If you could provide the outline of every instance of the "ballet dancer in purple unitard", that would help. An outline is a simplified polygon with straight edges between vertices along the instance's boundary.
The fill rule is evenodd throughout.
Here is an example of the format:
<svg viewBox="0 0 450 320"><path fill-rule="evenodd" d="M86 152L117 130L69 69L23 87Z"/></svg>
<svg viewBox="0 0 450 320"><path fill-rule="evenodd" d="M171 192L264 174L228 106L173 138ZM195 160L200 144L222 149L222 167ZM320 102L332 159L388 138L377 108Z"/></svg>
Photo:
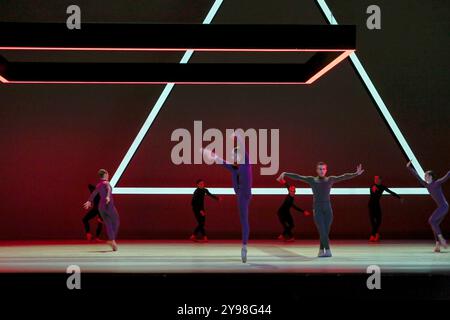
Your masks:
<svg viewBox="0 0 450 320"><path fill-rule="evenodd" d="M434 252L441 252L441 247L448 248L447 243L442 234L441 230L440 225L443 220L448 212L449 206L442 189L442 184L450 178L450 171L444 176L437 180L433 171L426 171L424 176L424 180L419 176L417 172L411 164L411 161L409 161L406 166L417 179L421 185L427 189L431 196L438 206L429 218L428 222L430 224L434 234L436 243L434 250Z"/></svg>
<svg viewBox="0 0 450 320"><path fill-rule="evenodd" d="M102 217L107 234L108 240L107 242L115 252L118 250L116 239L119 227L120 222L118 213L114 205L114 201L112 195L112 188L108 180L109 178L109 174L105 169L100 169L98 172L100 179L99 183L96 186L96 188L91 194L88 201L83 204L84 208L87 209L91 208L94 199L96 195L100 195L100 201L98 206L101 217Z"/></svg>

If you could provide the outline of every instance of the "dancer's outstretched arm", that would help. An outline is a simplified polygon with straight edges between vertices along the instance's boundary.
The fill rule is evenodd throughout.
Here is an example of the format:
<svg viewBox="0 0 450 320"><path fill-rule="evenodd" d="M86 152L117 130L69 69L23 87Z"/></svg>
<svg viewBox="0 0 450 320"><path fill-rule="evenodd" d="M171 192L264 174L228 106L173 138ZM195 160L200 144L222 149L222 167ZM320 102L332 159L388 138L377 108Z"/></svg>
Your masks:
<svg viewBox="0 0 450 320"><path fill-rule="evenodd" d="M220 201L220 198L216 196L211 193L210 192L209 190L205 188L205 193L210 197L218 201Z"/></svg>
<svg viewBox="0 0 450 320"><path fill-rule="evenodd" d="M417 172L414 168L411 163L411 161L409 161L406 166L410 171L416 178L422 186L426 187L427 185L427 183L419 176Z"/></svg>
<svg viewBox="0 0 450 320"><path fill-rule="evenodd" d="M85 209L89 209L91 207L95 197L97 196L99 192L98 188L96 188L91 194L88 200L89 201L86 201L83 205L83 206Z"/></svg>
<svg viewBox="0 0 450 320"><path fill-rule="evenodd" d="M384 190L393 196L399 199L401 199L401 198L398 194L391 190L387 187L385 185Z"/></svg>
<svg viewBox="0 0 450 320"><path fill-rule="evenodd" d="M342 175L338 176L330 176L329 178L333 183L351 179L360 175L364 172L364 169L362 169L362 165L360 163L357 167L357 168L356 172L352 173L346 173Z"/></svg>
<svg viewBox="0 0 450 320"><path fill-rule="evenodd" d="M441 184L447 181L450 177L450 171L448 171L447 174L437 180L436 182Z"/></svg>
<svg viewBox="0 0 450 320"><path fill-rule="evenodd" d="M231 171L233 170L232 165L232 164L221 158L214 152L210 150L205 148L200 148L201 152L208 158L215 161L215 163L220 164L221 164L227 169Z"/></svg>
<svg viewBox="0 0 450 320"><path fill-rule="evenodd" d="M313 182L314 178L315 177L309 176L304 176L293 173L284 172L276 179L279 180L284 180L286 176L287 177L290 178L294 180L298 180L306 183L310 183Z"/></svg>

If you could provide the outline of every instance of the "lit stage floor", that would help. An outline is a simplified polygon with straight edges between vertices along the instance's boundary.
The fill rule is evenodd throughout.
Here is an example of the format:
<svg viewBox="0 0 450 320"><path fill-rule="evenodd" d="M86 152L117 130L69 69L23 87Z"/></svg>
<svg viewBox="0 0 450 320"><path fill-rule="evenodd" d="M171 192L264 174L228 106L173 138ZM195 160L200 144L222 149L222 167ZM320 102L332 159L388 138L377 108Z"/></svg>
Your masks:
<svg viewBox="0 0 450 320"><path fill-rule="evenodd" d="M96 273L366 273L368 265L378 265L382 272L397 273L417 273L450 274L450 250L444 250L440 253L432 253L433 242L389 241L373 244L362 241L332 241L333 258L317 258L318 245L316 241L298 241L287 244L274 241L252 241L249 247L247 265L240 262L240 243L236 241L211 241L207 243L194 243L186 241L119 241L119 252L112 252L105 243L94 244L80 241L28 242L0 242L0 272L5 273L38 272L65 273L68 265L78 265L83 272Z"/></svg>

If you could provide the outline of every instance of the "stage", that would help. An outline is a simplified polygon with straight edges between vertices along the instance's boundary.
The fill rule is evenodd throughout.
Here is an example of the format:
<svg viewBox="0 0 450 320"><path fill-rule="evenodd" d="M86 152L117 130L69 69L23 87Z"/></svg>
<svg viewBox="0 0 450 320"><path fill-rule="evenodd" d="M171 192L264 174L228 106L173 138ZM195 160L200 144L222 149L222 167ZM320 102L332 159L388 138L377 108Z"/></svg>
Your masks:
<svg viewBox="0 0 450 320"><path fill-rule="evenodd" d="M262 273L317 274L366 273L368 265L378 265L382 273L409 274L424 274L446 275L450 274L450 250L444 250L440 253L433 253L433 241L385 241L375 244L371 244L365 241L332 241L333 258L317 258L318 246L317 241L298 241L291 243L284 243L276 241L251 241L248 253L248 264L243 264L240 260L240 243L236 241L211 241L207 243L195 243L187 241L125 241L119 241L119 252L112 252L106 243L96 243L81 241L36 241L0 242L0 273L65 273L68 265L78 265L83 273L146 273L150 274L173 273L179 274L206 273Z"/></svg>

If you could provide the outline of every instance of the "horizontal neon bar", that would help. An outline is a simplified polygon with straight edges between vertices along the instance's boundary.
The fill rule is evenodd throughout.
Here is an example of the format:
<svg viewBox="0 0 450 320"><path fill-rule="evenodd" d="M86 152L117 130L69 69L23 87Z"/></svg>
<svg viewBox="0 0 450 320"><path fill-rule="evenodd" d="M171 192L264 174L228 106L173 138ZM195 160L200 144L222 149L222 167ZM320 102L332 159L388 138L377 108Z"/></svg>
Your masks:
<svg viewBox="0 0 450 320"><path fill-rule="evenodd" d="M125 194L129 195L132 194L141 195L145 194L150 195L190 195L194 192L195 188L191 187L187 188L165 187L115 187L113 190L113 194ZM369 187L364 188L331 188L331 195L370 195ZM286 188L252 188L252 195L283 195L287 194ZM401 195L429 195L428 191L424 188L389 188L393 191ZM208 188L213 194L230 195L234 195L234 190L231 188ZM297 188L297 194L312 195L312 191L311 188Z"/></svg>
<svg viewBox="0 0 450 320"><path fill-rule="evenodd" d="M98 84L105 85L162 85L166 84L191 85L304 85L310 83L302 82L130 82L92 81L53 81L10 81L5 78L0 76L0 81L6 84L71 84L94 85Z"/></svg>
<svg viewBox="0 0 450 320"><path fill-rule="evenodd" d="M354 49L293 49L255 49L233 48L229 49L225 48L121 48L81 47L41 47L19 46L12 47L0 47L0 50L17 51L103 51L112 52L117 51L121 52L125 51L136 52L149 52L153 51L158 52L182 52L190 50L205 52L331 52L354 51Z"/></svg>

